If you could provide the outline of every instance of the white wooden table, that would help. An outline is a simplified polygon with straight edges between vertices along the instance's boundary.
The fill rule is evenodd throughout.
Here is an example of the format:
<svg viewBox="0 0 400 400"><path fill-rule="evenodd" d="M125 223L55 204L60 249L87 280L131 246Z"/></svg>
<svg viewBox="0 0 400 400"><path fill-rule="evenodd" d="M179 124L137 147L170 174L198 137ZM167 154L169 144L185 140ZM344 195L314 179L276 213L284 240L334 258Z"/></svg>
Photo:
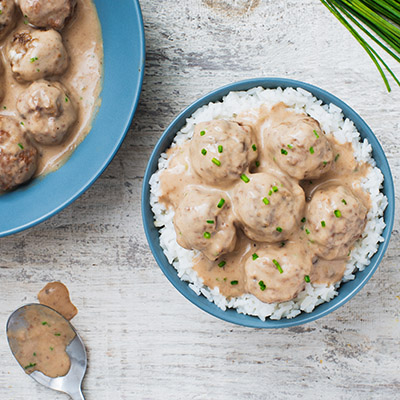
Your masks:
<svg viewBox="0 0 400 400"><path fill-rule="evenodd" d="M335 94L359 112L379 138L388 157L396 183L400 173L399 115L400 87L388 94L372 62L357 43L317 0L142 0L147 42L147 63L143 91L138 110L126 139L115 159L94 186L77 201L52 219L26 232L0 240L0 400L67 399L65 395L44 389L24 375L10 353L3 328L10 312L24 303L35 301L35 294L49 281L60 280L68 286L80 314L73 320L88 348L89 366L83 390L88 400L152 399L400 399L400 305L399 226L396 222L388 251L376 274L362 291L351 301L334 313L313 323L289 329L272 331L248 329L225 323L206 314L185 300L164 277L149 251L141 223L140 192L147 159L158 138L175 115L198 97L224 84L246 78L268 76L293 78L315 84ZM399 77L400 66L391 62Z"/></svg>

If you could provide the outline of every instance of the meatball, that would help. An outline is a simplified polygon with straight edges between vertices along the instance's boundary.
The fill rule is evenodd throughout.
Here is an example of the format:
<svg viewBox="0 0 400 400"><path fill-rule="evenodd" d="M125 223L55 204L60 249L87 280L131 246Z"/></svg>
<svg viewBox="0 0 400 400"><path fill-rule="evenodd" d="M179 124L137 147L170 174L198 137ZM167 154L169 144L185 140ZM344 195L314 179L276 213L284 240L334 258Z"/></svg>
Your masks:
<svg viewBox="0 0 400 400"><path fill-rule="evenodd" d="M367 214L368 210L356 196L347 188L343 186L330 186L329 188L317 190L308 204L305 229L311 239L316 243L318 248L317 253L320 257L329 260L337 258L345 258L356 240L360 237L365 227Z"/></svg>
<svg viewBox="0 0 400 400"><path fill-rule="evenodd" d="M240 178L240 175L248 169L251 162L257 158L257 148L252 130L249 126L241 125L235 122L224 120L216 120L200 123L196 126L193 137L190 144L190 153L192 165L194 170L203 180L212 185L228 185Z"/></svg>
<svg viewBox="0 0 400 400"><path fill-rule="evenodd" d="M248 292L254 295L263 302L270 303L289 301L297 296L305 288L305 277L311 273L312 265L311 255L307 253L304 247L297 245L288 243L285 247L279 248L275 246L269 246L268 248L259 250L251 256L249 256L245 264L246 286Z"/></svg>
<svg viewBox="0 0 400 400"><path fill-rule="evenodd" d="M65 23L73 14L76 4L76 0L17 0L22 12L31 24L43 28L50 28L58 30L63 29Z"/></svg>
<svg viewBox="0 0 400 400"><path fill-rule="evenodd" d="M34 32L23 31L16 33L13 38L9 48L9 59L14 78L19 81L32 81L55 75L63 74L68 67L69 59L60 34L53 29L48 31L32 31Z"/></svg>
<svg viewBox="0 0 400 400"><path fill-rule="evenodd" d="M72 126L77 119L77 110L73 100L63 85L57 82L48 82L44 80L40 80L31 84L26 90L21 93L17 101L17 109L23 119L24 125L28 133L39 143L46 145L53 145L61 143L70 131Z"/></svg>
<svg viewBox="0 0 400 400"><path fill-rule="evenodd" d="M279 242L287 239L298 226L298 216L301 215L305 206L305 196L304 192L300 186L284 178L279 178L270 174L264 173L253 174L248 176L248 182L240 181L235 188L233 196L234 200L235 210L244 232L250 239L263 242Z"/></svg>
<svg viewBox="0 0 400 400"><path fill-rule="evenodd" d="M1 59L0 60L0 102L4 99L5 93L4 75L4 68Z"/></svg>
<svg viewBox="0 0 400 400"><path fill-rule="evenodd" d="M5 36L10 30L14 25L16 20L14 17L16 8L15 5L14 0L0 0L0 40L4 38Z"/></svg>
<svg viewBox="0 0 400 400"><path fill-rule="evenodd" d="M293 113L293 116L286 122L281 123L271 128L268 133L268 139L274 158L280 169L296 179L317 179L332 168L333 152L330 144L317 121L309 116Z"/></svg>
<svg viewBox="0 0 400 400"><path fill-rule="evenodd" d="M0 116L0 191L4 191L12 189L21 184L29 180L33 175L37 169L38 153L35 147L28 141L19 124L14 120L8 117Z"/></svg>
<svg viewBox="0 0 400 400"><path fill-rule="evenodd" d="M174 217L174 223L176 234L178 244L187 249L195 249L201 251L210 260L216 260L220 255L233 251L236 243L236 229L233 223L233 217L231 213L231 203L226 193L214 190L207 190L196 187L188 186L179 205L176 209Z"/></svg>

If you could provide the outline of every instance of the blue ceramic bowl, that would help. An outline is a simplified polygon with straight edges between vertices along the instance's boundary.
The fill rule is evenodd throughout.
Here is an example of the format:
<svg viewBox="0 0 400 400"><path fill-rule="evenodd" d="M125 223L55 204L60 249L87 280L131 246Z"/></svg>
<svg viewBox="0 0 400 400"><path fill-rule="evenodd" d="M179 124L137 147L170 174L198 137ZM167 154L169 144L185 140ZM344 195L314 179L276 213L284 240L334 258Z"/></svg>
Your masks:
<svg viewBox="0 0 400 400"><path fill-rule="evenodd" d="M393 225L394 217L394 192L393 181L388 163L384 153L377 139L371 130L358 114L342 101L331 94L319 88L306 83L287 79L273 78L260 78L234 83L213 91L195 102L178 115L165 131L158 142L150 158L144 179L142 193L142 214L145 231L152 252L158 264L171 283L189 300L203 310L214 316L226 321L240 325L257 328L281 328L294 326L313 321L326 315L340 307L354 296L366 283L376 270L387 248ZM353 281L342 284L339 290L339 295L328 303L321 304L310 313L303 313L293 319L271 320L262 321L257 317L240 314L231 309L223 311L202 296L198 296L189 288L187 283L180 280L175 269L170 265L159 244L159 234L153 223L153 215L149 201L150 196L149 185L149 180L152 174L156 171L160 154L168 148L177 132L184 126L186 119L192 115L195 110L206 104L220 100L231 91L247 90L258 86L269 88L285 87L302 88L310 92L325 103L333 103L343 110L344 115L354 122L362 138L367 138L373 149L373 156L385 177L383 191L387 197L389 202L385 212L386 227L383 233L385 241L380 245L369 266L363 272L357 272L356 277Z"/></svg>
<svg viewBox="0 0 400 400"><path fill-rule="evenodd" d="M0 196L0 237L13 234L43 221L61 210L72 202L94 183L112 159L122 142L129 127L138 102L142 84L145 58L145 51L143 23L138 0L111 1L107 0L95 0L102 29L104 45L104 78L101 96L102 103L89 134L74 152L68 161L58 170L21 187L14 191Z"/></svg>

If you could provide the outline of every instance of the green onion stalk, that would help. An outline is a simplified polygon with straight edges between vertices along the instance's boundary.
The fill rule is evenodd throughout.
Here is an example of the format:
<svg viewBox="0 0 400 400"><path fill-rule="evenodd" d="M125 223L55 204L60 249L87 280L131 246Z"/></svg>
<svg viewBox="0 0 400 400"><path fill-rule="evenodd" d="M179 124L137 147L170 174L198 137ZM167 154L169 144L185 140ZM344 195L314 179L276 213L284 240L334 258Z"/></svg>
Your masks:
<svg viewBox="0 0 400 400"><path fill-rule="evenodd" d="M390 74L396 83L400 86L400 82L393 72L377 52L361 35L359 31L361 31L371 39L400 64L400 0L321 0L322 4L326 6L331 13L339 20L360 44L362 46L376 66L384 82L389 93L391 89L385 70Z"/></svg>

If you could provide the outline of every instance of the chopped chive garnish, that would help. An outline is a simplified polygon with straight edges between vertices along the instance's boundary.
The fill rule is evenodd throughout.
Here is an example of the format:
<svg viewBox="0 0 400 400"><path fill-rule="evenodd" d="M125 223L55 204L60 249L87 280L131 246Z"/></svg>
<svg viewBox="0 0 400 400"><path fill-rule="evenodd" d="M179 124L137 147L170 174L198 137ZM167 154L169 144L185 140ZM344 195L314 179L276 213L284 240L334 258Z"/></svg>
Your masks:
<svg viewBox="0 0 400 400"><path fill-rule="evenodd" d="M43 321L42 324L43 325L48 325L48 322L47 321Z"/></svg>
<svg viewBox="0 0 400 400"><path fill-rule="evenodd" d="M340 155L339 152L335 157L334 161L337 162L338 159Z"/></svg>
<svg viewBox="0 0 400 400"><path fill-rule="evenodd" d="M327 161L323 161L323 164L324 166L327 165L328 162Z"/></svg>
<svg viewBox="0 0 400 400"><path fill-rule="evenodd" d="M246 183L247 183L251 180L244 174L243 173L240 177L242 180L243 181Z"/></svg>
<svg viewBox="0 0 400 400"><path fill-rule="evenodd" d="M24 370L35 367L36 365L36 363L31 363L23 368L26 369Z"/></svg>
<svg viewBox="0 0 400 400"><path fill-rule="evenodd" d="M266 289L266 285L265 284L261 279L258 283L261 291L264 291Z"/></svg>
<svg viewBox="0 0 400 400"><path fill-rule="evenodd" d="M209 224L214 224L214 220L207 220L206 222Z"/></svg>
<svg viewBox="0 0 400 400"><path fill-rule="evenodd" d="M52 347L50 347L50 350L53 351L55 349Z"/></svg>
<svg viewBox="0 0 400 400"><path fill-rule="evenodd" d="M322 227L326 227L326 222L325 221L321 221L321 225Z"/></svg>
<svg viewBox="0 0 400 400"><path fill-rule="evenodd" d="M288 154L287 150L283 149L281 149L281 154L286 155Z"/></svg>
<svg viewBox="0 0 400 400"><path fill-rule="evenodd" d="M301 220L302 223L305 223L306 222L306 218L304 216Z"/></svg>
<svg viewBox="0 0 400 400"><path fill-rule="evenodd" d="M317 139L319 138L319 135L316 130L313 130L313 132Z"/></svg>
<svg viewBox="0 0 400 400"><path fill-rule="evenodd" d="M341 213L340 210L336 210L335 209L334 214L337 218L340 218L341 217Z"/></svg>
<svg viewBox="0 0 400 400"><path fill-rule="evenodd" d="M257 149L257 147L254 143L252 146L253 151L256 151Z"/></svg>
<svg viewBox="0 0 400 400"><path fill-rule="evenodd" d="M260 163L257 159L255 162L255 166L258 168L260 165Z"/></svg>
<svg viewBox="0 0 400 400"><path fill-rule="evenodd" d="M38 60L38 57L34 57L30 59L30 62L33 63Z"/></svg>
<svg viewBox="0 0 400 400"><path fill-rule="evenodd" d="M214 158L212 158L212 161L215 165L220 166L221 164L221 163L218 159Z"/></svg>
<svg viewBox="0 0 400 400"><path fill-rule="evenodd" d="M210 239L211 238L211 234L208 232L204 232L203 236L205 237L203 238Z"/></svg>
<svg viewBox="0 0 400 400"><path fill-rule="evenodd" d="M277 186L273 186L272 188L273 192L278 192L278 187Z"/></svg>
<svg viewBox="0 0 400 400"><path fill-rule="evenodd" d="M37 355L35 351L33 354L33 356L36 356Z"/></svg>
<svg viewBox="0 0 400 400"><path fill-rule="evenodd" d="M231 285L238 285L239 282L237 280L233 280L229 283L231 283Z"/></svg>
<svg viewBox="0 0 400 400"><path fill-rule="evenodd" d="M3 106L3 109L6 110L8 108L5 106Z"/></svg>
<svg viewBox="0 0 400 400"><path fill-rule="evenodd" d="M53 335L57 336L61 336L61 333L56 333Z"/></svg>
<svg viewBox="0 0 400 400"><path fill-rule="evenodd" d="M282 232L283 229L282 228L278 226L276 229L276 231L281 232Z"/></svg>
<svg viewBox="0 0 400 400"><path fill-rule="evenodd" d="M255 260L260 257L258 255L257 253L253 253L252 255L252 259Z"/></svg>
<svg viewBox="0 0 400 400"><path fill-rule="evenodd" d="M23 127L24 126L24 122L21 121L20 123Z"/></svg>
<svg viewBox="0 0 400 400"><path fill-rule="evenodd" d="M226 261L221 261L218 265L220 268L224 267L226 265Z"/></svg>
<svg viewBox="0 0 400 400"><path fill-rule="evenodd" d="M65 97L65 102L68 102L69 101L68 97Z"/></svg>
<svg viewBox="0 0 400 400"><path fill-rule="evenodd" d="M272 261L278 270L282 275L283 271L283 270L280 265L278 261L274 259Z"/></svg>
<svg viewBox="0 0 400 400"><path fill-rule="evenodd" d="M341 200L344 205L347 205L347 203L345 199L343 199Z"/></svg>
<svg viewBox="0 0 400 400"><path fill-rule="evenodd" d="M309 283L310 282L310 278L309 275L305 275L304 278L305 282Z"/></svg>
<svg viewBox="0 0 400 400"><path fill-rule="evenodd" d="M223 152L223 147L224 146L220 145L218 147L218 152L221 153Z"/></svg>
<svg viewBox="0 0 400 400"><path fill-rule="evenodd" d="M293 147L293 145L289 144L286 146L290 149L294 148Z"/></svg>
<svg viewBox="0 0 400 400"><path fill-rule="evenodd" d="M268 194L270 195L268 196L271 196L273 192L272 189L271 189Z"/></svg>
<svg viewBox="0 0 400 400"><path fill-rule="evenodd" d="M222 208L225 202L225 199L221 198L221 199L217 205L218 208Z"/></svg>
<svg viewBox="0 0 400 400"><path fill-rule="evenodd" d="M310 232L306 227L305 231L308 236L310 233Z"/></svg>
<svg viewBox="0 0 400 400"><path fill-rule="evenodd" d="M204 136L206 132L204 130L200 132L200 136Z"/></svg>
<svg viewBox="0 0 400 400"><path fill-rule="evenodd" d="M18 143L18 146L22 149L24 149L24 146L20 143Z"/></svg>
<svg viewBox="0 0 400 400"><path fill-rule="evenodd" d="M310 147L309 150L311 154L314 154L314 148L312 147Z"/></svg>
<svg viewBox="0 0 400 400"><path fill-rule="evenodd" d="M265 205L268 205L270 203L268 199L269 198L264 197L263 200L262 200Z"/></svg>
<svg viewBox="0 0 400 400"><path fill-rule="evenodd" d="M207 153L207 150L203 148L201 151L202 155L204 155L204 157Z"/></svg>

